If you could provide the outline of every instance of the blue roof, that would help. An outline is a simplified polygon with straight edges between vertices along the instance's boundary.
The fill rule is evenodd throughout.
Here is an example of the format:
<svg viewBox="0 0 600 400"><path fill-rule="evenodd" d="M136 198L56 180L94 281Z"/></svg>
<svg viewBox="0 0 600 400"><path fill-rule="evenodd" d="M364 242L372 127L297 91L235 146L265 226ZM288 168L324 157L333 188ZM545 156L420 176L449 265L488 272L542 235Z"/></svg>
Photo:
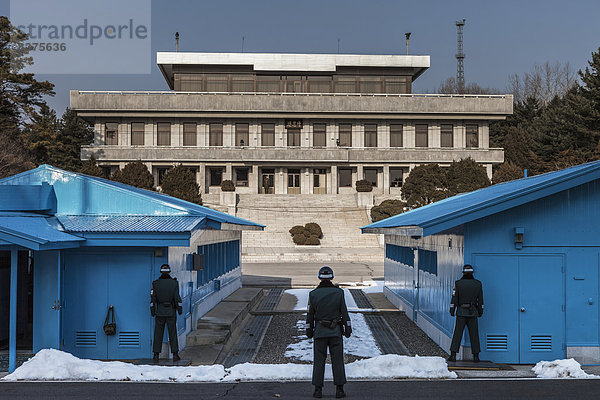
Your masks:
<svg viewBox="0 0 600 400"><path fill-rule="evenodd" d="M38 215L22 215L8 216L4 213L0 218L0 241L4 241L8 243L15 244L34 250L44 250L74 247L78 247L80 243L86 240L63 231L55 218Z"/></svg>
<svg viewBox="0 0 600 400"><path fill-rule="evenodd" d="M198 216L126 216L104 215L62 215L57 218L67 231L74 232L165 232L172 233L193 231L206 221L206 217Z"/></svg>
<svg viewBox="0 0 600 400"><path fill-rule="evenodd" d="M364 233L391 233L426 236L459 226L465 223L512 208L595 180L600 178L600 161L595 161L566 169L498 184L471 192L457 195L368 225L361 228Z"/></svg>

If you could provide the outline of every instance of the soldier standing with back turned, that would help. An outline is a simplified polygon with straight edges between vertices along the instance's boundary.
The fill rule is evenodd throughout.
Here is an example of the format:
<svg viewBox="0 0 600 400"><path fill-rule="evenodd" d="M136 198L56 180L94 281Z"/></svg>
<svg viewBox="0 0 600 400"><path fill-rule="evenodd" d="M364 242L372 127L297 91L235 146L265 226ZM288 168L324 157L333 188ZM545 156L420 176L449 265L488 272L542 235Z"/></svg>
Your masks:
<svg viewBox="0 0 600 400"><path fill-rule="evenodd" d="M153 361L158 363L163 340L164 329L166 323L167 327L170 345L173 356L173 361L180 361L178 353L177 322L176 310L181 316L182 312L182 301L179 292L179 285L176 279L170 277L171 267L167 264L163 264L160 269L161 275L157 280L153 281L151 292L151 305L150 303L151 314L155 319L155 325L153 347Z"/></svg>
<svg viewBox="0 0 600 400"><path fill-rule="evenodd" d="M346 383L344 363L343 344L342 334L349 338L352 332L350 320L344 298L343 290L333 285L331 281L333 277L333 271L329 266L324 266L319 271L318 277L321 281L317 288L310 292L309 297L306 334L310 338L314 337L314 352L312 384L316 387L312 397L321 398L324 379L325 365L328 347L330 352L334 381L336 388L336 398L342 398L346 396L342 386Z"/></svg>
<svg viewBox="0 0 600 400"><path fill-rule="evenodd" d="M479 362L480 344L478 330L478 317L481 317L483 313L483 294L481 282L473 277L473 267L468 264L463 266L463 275L461 279L456 281L452 295L450 310L451 317L456 314L456 320L455 327L451 344L451 354L447 361L456 362L456 354L459 350L465 325L468 327L474 362Z"/></svg>

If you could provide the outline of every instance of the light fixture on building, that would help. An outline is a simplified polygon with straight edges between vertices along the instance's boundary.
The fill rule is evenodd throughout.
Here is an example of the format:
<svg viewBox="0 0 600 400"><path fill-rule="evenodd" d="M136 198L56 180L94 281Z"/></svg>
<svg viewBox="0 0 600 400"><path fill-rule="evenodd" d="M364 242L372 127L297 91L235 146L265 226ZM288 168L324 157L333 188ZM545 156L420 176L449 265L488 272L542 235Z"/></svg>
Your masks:
<svg viewBox="0 0 600 400"><path fill-rule="evenodd" d="M516 227L515 230L515 248L518 249L522 249L524 241L524 228L520 227Z"/></svg>
<svg viewBox="0 0 600 400"><path fill-rule="evenodd" d="M340 139L338 139L340 138L336 139L336 145L339 146L340 146Z"/></svg>

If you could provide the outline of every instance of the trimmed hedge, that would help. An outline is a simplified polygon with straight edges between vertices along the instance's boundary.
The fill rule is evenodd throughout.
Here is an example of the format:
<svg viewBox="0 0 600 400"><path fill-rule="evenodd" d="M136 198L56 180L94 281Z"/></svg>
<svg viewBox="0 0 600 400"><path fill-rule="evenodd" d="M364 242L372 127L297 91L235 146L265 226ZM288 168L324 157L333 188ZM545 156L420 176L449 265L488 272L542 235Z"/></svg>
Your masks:
<svg viewBox="0 0 600 400"><path fill-rule="evenodd" d="M406 207L407 207L407 203L400 200L390 199L385 200L378 205L372 208L370 213L372 222L376 222L404 212Z"/></svg>
<svg viewBox="0 0 600 400"><path fill-rule="evenodd" d="M371 182L363 179L364 180L360 180L356 181L356 188L357 192L370 192L373 190L373 186Z"/></svg>
<svg viewBox="0 0 600 400"><path fill-rule="evenodd" d="M311 222L312 223L308 223L305 225L305 229L309 232L310 232L310 236L314 236L318 238L319 239L323 237L323 235L321 227L317 223Z"/></svg>
<svg viewBox="0 0 600 400"><path fill-rule="evenodd" d="M235 191L235 187L234 183L230 180L223 180L221 184L221 190L225 192L231 192Z"/></svg>
<svg viewBox="0 0 600 400"><path fill-rule="evenodd" d="M297 245L305 245L307 240L306 236L303 234L297 234L292 237L293 242Z"/></svg>
<svg viewBox="0 0 600 400"><path fill-rule="evenodd" d="M293 236L297 235L298 234L305 234L306 230L306 228L305 227L300 225L296 225L289 230L289 233Z"/></svg>
<svg viewBox="0 0 600 400"><path fill-rule="evenodd" d="M289 232L292 236L293 242L297 245L320 245L320 241L319 239L323 237L322 228L316 223L307 223L305 226L297 225L291 228Z"/></svg>
<svg viewBox="0 0 600 400"><path fill-rule="evenodd" d="M308 237L305 242L305 245L320 245L320 241L318 237L313 235L313 236Z"/></svg>

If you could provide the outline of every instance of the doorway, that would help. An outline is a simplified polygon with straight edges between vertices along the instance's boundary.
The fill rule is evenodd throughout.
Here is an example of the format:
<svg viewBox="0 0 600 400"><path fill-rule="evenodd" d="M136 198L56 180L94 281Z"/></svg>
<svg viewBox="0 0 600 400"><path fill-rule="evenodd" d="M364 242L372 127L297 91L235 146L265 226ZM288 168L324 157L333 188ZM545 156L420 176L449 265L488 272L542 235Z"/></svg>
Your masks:
<svg viewBox="0 0 600 400"><path fill-rule="evenodd" d="M30 261L28 251L18 251L17 281L18 286L17 293L17 349L32 351L33 347L33 262ZM10 305L10 285L11 263L11 251L0 251L0 350L7 350L9 345Z"/></svg>
<svg viewBox="0 0 600 400"><path fill-rule="evenodd" d="M313 179L313 194L327 194L327 177L325 169L314 169L313 174L314 172Z"/></svg>
<svg viewBox="0 0 600 400"><path fill-rule="evenodd" d="M275 175L274 173L274 169L263 169L261 172L261 177L260 194L274 194L274 179Z"/></svg>
<svg viewBox="0 0 600 400"><path fill-rule="evenodd" d="M288 184L287 193L290 194L300 194L301 192L300 181L300 170L298 169L288 169Z"/></svg>

